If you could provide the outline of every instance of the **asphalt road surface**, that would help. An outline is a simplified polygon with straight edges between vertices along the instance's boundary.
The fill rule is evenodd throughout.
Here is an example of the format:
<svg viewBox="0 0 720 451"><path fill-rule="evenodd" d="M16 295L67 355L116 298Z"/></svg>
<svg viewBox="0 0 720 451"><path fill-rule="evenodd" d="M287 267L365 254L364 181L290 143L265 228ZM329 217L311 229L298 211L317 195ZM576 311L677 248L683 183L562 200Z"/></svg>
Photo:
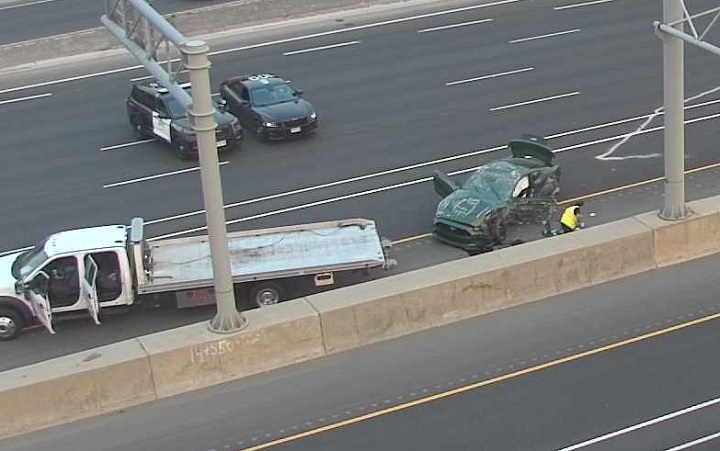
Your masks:
<svg viewBox="0 0 720 451"><path fill-rule="evenodd" d="M717 438L689 448L672 448L719 433L719 392L717 350L720 343L718 274L720 255L632 277L393 340L153 403L0 442L3 451L50 449L57 451L167 450L188 451L272 449L284 450L391 449L395 450L480 449L529 451L616 450L663 451L685 449L700 451L717 448ZM272 447L251 447L308 432L307 436ZM362 415L375 415L363 422Z"/></svg>
<svg viewBox="0 0 720 451"><path fill-rule="evenodd" d="M0 45L72 32L102 26L100 18L105 12L105 0L0 0ZM147 1L157 10L163 14L224 3L231 0L151 0Z"/></svg>
<svg viewBox="0 0 720 451"><path fill-rule="evenodd" d="M562 197L575 197L662 175L662 115L656 112L662 101L662 46L648 25L663 13L655 1L619 0L567 8L579 3L558 1L501 3L441 2L381 13L331 16L276 28L257 30L213 42L213 87L226 77L249 72L275 72L292 80L317 107L322 125L316 137L299 141L267 145L248 137L241 152L221 155L225 200L230 231L349 217L367 217L377 220L383 234L393 240L428 233L438 199L427 180L433 170L464 171L504 154L506 141L525 131L548 136L563 167ZM182 236L205 225L197 164L178 161L164 144L135 142L124 111L124 101L133 79L148 75L127 57L117 57L0 77L0 166L3 170L0 251L28 246L56 230L129 221L134 215L146 218L150 236ZM716 150L718 105L717 58L688 46L687 51L687 168L694 168L717 162ZM135 328L128 319L122 333L104 327L92 341L79 334L54 348L39 340L39 353L12 351L35 358L167 327L204 317L174 313ZM621 202L615 211L643 211L659 206L658 195L638 202ZM405 269L432 262L437 252L416 250L414 256L400 261ZM339 44L347 45L291 55L285 53ZM712 183L705 183L700 193L713 195Z"/></svg>

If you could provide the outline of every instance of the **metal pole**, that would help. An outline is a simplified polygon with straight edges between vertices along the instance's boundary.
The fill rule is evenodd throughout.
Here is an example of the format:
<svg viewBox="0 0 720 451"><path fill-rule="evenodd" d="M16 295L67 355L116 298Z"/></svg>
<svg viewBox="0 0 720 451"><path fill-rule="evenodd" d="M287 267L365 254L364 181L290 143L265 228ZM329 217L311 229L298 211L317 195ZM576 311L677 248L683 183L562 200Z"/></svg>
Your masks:
<svg viewBox="0 0 720 451"><path fill-rule="evenodd" d="M664 118L665 122L664 139L665 189L664 205L659 214L660 218L668 220L677 220L686 217L689 213L685 203L684 168L684 42L676 37L667 34L662 36L663 41L664 67ZM664 23L677 23L673 28L683 32L683 8L680 0L664 0Z"/></svg>
<svg viewBox="0 0 720 451"><path fill-rule="evenodd" d="M213 116L215 110L211 100L209 73L210 64L208 58L209 48L204 41L192 40L184 43L180 48L183 55L184 63L189 72L191 83L193 105L189 112L197 138L199 154L200 168L215 286L215 294L217 306L217 314L209 324L209 329L214 332L228 333L239 330L246 326L246 320L236 308L233 286L224 209L215 130L216 126Z"/></svg>

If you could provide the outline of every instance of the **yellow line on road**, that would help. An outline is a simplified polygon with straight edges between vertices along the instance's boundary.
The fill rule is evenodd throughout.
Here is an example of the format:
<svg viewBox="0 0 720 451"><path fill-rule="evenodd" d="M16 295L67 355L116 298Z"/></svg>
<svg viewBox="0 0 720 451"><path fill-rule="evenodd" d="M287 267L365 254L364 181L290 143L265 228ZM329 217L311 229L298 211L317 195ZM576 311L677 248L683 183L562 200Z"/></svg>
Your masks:
<svg viewBox="0 0 720 451"><path fill-rule="evenodd" d="M617 187L565 200L558 202L558 205L566 205L572 203L622 191L647 185L661 181L665 179L665 177L658 177ZM720 168L720 162L684 171L686 175L692 174L712 169ZM432 234L429 233L403 238L392 242L394 244L401 244L428 237Z"/></svg>
<svg viewBox="0 0 720 451"><path fill-rule="evenodd" d="M534 373L601 353L660 336L720 318L720 313L711 315L663 329L573 355L535 366L454 389L359 416L293 435L239 450L237 451L256 451L265 449L319 434L325 432L351 425L388 414L397 412L486 386L513 379L525 375Z"/></svg>

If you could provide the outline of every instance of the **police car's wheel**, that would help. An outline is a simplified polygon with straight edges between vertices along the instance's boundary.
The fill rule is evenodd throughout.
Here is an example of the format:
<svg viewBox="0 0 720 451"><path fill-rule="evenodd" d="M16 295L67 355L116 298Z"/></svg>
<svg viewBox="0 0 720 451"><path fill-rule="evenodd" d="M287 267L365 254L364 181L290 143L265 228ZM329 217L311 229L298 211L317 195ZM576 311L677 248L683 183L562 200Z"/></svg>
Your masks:
<svg viewBox="0 0 720 451"><path fill-rule="evenodd" d="M142 125L141 121L139 120L137 116L133 116L131 120L131 124L133 128L135 136L139 139L145 139L149 137L149 136Z"/></svg>
<svg viewBox="0 0 720 451"><path fill-rule="evenodd" d="M181 139L177 138L174 135L171 140L175 149L176 156L182 160L186 160L190 159L190 155L188 149L188 144Z"/></svg>
<svg viewBox="0 0 720 451"><path fill-rule="evenodd" d="M19 313L12 309L4 308L0 308L0 341L5 341L12 340L18 337L24 327L24 322L22 317Z"/></svg>

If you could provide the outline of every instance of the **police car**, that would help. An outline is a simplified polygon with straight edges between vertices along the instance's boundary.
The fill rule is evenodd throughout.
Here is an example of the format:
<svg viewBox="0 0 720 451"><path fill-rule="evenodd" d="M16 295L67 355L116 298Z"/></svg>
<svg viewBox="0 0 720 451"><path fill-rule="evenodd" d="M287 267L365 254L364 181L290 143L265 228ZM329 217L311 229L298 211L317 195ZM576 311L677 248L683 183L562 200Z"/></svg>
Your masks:
<svg viewBox="0 0 720 451"><path fill-rule="evenodd" d="M171 144L179 159L189 159L197 156L198 152L197 138L191 126L184 107L167 89L154 82L146 82L133 85L130 95L126 100L126 108L129 121L138 139L157 138ZM217 124L216 132L217 148L221 151L239 148L242 137L241 125L236 117L226 111L223 105L215 103L216 110L214 119ZM179 85L189 93L190 83Z"/></svg>
<svg viewBox="0 0 720 451"><path fill-rule="evenodd" d="M311 134L318 128L318 119L313 105L308 101L302 98L303 91L292 87L289 82L280 77L270 74L260 74L256 75L245 75L227 79L220 84L220 95L230 112L241 120L244 126L252 132L262 141L284 139Z"/></svg>

